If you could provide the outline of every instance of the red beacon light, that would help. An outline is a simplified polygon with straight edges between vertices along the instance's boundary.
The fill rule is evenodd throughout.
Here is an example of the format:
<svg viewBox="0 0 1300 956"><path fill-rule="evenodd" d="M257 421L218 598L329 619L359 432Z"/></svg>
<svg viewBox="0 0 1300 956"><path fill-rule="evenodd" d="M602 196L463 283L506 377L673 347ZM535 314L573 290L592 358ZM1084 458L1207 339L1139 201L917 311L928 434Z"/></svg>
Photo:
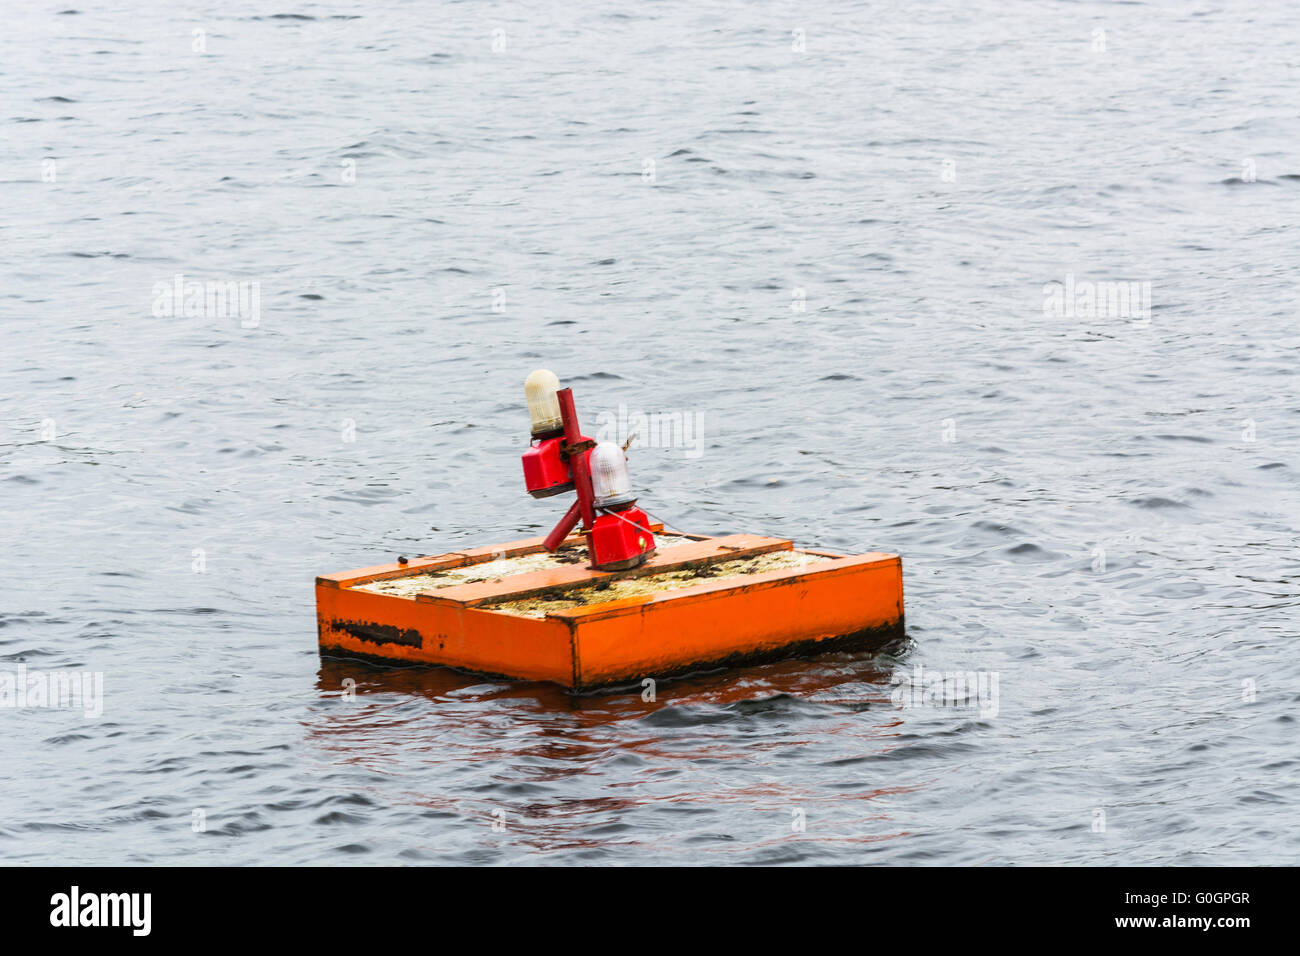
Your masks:
<svg viewBox="0 0 1300 956"><path fill-rule="evenodd" d="M649 519L641 509L636 508L625 453L621 447L611 442L601 442L591 451L590 460L594 507L600 513L589 536L594 565L604 570L621 570L639 565L655 550L655 541L649 529Z"/></svg>
<svg viewBox="0 0 1300 956"><path fill-rule="evenodd" d="M527 491L535 498L554 496L574 489L571 471L563 453L563 423L558 397L559 381L553 372L543 369L532 372L525 381L525 391L531 422L531 448L521 457Z"/></svg>
<svg viewBox="0 0 1300 956"><path fill-rule="evenodd" d="M543 542L547 551L555 552L581 520L592 568L604 571L624 570L641 565L656 547L646 514L635 506L624 452L617 444L606 442L598 444L581 434L571 389L560 389L558 378L548 370L536 370L526 378L525 389L531 420L531 448L521 457L527 491L540 499L573 490L578 498Z"/></svg>

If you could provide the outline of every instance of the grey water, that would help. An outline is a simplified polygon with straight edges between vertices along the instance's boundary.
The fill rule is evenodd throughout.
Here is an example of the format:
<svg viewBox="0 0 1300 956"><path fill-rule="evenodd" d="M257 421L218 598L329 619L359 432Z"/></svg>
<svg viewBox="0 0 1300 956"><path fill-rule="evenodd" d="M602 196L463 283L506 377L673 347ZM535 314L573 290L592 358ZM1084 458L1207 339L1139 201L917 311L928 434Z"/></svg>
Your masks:
<svg viewBox="0 0 1300 956"><path fill-rule="evenodd" d="M0 523L0 861L11 864L1252 864L1297 862L1300 535L1300 282L1300 28L1293 3L1263 2L613 3L41 1L7 4L0 39ZM701 533L753 532L847 553L881 549L903 557L908 637L891 647L726 671L578 697L543 684L320 661L315 642L314 575L546 533L564 506L525 495L517 460L528 438L521 382L534 367L552 367L574 390L585 423L614 433L649 424L629 454L642 505L674 527ZM78 707L17 692L58 675L96 675ZM985 682L975 701L926 681L970 673ZM188 283L221 283L222 297L190 296Z"/></svg>

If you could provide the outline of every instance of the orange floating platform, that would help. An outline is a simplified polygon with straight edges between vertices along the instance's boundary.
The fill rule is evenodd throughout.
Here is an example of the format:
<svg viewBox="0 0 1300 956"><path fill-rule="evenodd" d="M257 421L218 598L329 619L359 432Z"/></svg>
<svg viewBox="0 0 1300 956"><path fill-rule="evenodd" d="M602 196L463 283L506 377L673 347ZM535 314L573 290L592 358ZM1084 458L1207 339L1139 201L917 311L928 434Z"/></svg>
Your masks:
<svg viewBox="0 0 1300 956"><path fill-rule="evenodd" d="M639 568L607 573L590 569L583 537L571 536L552 554L538 538L317 577L316 588L320 652L323 657L354 657L399 664L438 665L491 676L551 681L574 690L657 679L715 667L759 662L843 648L879 646L903 634L903 588L900 556L880 552L854 556L795 548L791 541L750 535L714 537L668 533L654 526L658 548Z"/></svg>

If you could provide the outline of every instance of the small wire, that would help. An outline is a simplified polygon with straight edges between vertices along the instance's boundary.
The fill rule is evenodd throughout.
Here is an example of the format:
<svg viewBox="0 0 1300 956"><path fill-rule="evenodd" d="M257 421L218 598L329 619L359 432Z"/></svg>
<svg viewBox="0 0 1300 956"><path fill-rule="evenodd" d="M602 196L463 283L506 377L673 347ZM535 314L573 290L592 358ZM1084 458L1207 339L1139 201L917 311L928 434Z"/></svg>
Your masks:
<svg viewBox="0 0 1300 956"><path fill-rule="evenodd" d="M654 532L624 517L620 513L604 509L600 509L603 513L612 515L620 520L630 524L639 531L643 531L648 534L653 534ZM641 510L649 517L659 521L664 527L679 534L686 534L680 530L642 508Z"/></svg>
<svg viewBox="0 0 1300 956"><path fill-rule="evenodd" d="M650 512L642 506L641 510L649 517L658 521L666 528L678 534L685 535L689 533L682 530L661 517Z"/></svg>

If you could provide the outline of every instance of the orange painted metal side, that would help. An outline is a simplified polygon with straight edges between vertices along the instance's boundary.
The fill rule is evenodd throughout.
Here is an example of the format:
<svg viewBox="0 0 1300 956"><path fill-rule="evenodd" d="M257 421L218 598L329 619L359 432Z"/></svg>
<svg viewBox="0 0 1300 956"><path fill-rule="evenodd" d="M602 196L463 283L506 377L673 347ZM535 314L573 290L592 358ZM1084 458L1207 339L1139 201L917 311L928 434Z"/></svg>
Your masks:
<svg viewBox="0 0 1300 956"><path fill-rule="evenodd" d="M671 674L728 661L776 656L784 649L875 631L886 637L893 630L902 631L903 605L901 561L897 555L870 554L755 575L741 584L726 580L662 594L548 614L548 620L565 621L574 628L578 686L590 686Z"/></svg>
<svg viewBox="0 0 1300 956"><path fill-rule="evenodd" d="M526 554L541 550L539 538L319 577L316 588L320 649L324 656L358 656L399 663L441 665L484 674L550 681L575 689L670 675L722 664L761 660L818 650L829 642L879 641L901 633L903 617L902 563L897 555L878 553L850 557L809 550L829 560L737 578L709 581L651 595L551 612L544 618L526 617L493 609L490 603L551 589L564 590L590 583L792 548L789 541L752 535L713 537L690 535L691 543L663 549L640 568L612 574L592 571L579 564L421 593L418 597L358 590L355 584L484 562L505 555Z"/></svg>
<svg viewBox="0 0 1300 956"><path fill-rule="evenodd" d="M324 654L380 658L398 663L436 664L492 675L553 681L568 687L574 686L574 660L571 629L564 621L523 618L466 608L429 606L406 598L338 587L318 586L316 590L320 648Z"/></svg>

